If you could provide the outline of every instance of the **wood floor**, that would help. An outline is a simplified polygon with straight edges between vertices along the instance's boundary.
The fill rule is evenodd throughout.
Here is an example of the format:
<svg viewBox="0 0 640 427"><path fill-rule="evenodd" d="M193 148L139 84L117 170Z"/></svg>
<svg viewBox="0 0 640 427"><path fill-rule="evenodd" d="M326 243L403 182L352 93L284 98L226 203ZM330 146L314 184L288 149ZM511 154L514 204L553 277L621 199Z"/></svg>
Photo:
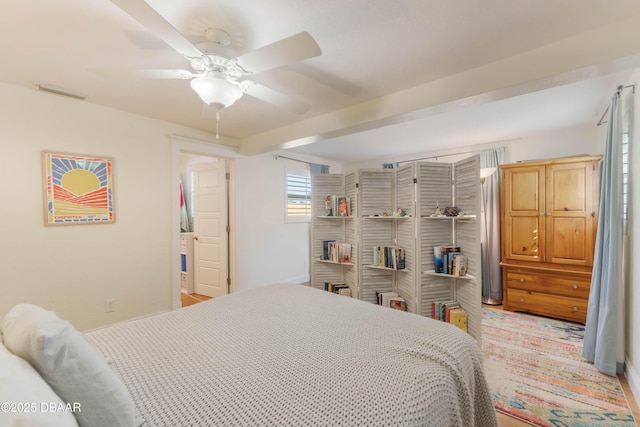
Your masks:
<svg viewBox="0 0 640 427"><path fill-rule="evenodd" d="M640 410L637 403L634 399L627 381L624 375L618 375L619 379L628 402L637 424L640 419ZM530 424L504 414L497 412L497 415L500 427L530 427ZM197 294L189 294L182 293L182 307L186 307L212 298ZM490 306L491 308L500 309L503 307L501 306Z"/></svg>
<svg viewBox="0 0 640 427"><path fill-rule="evenodd" d="M183 308L191 305L197 304L197 303L211 299L211 298L203 295L195 294L191 294L181 293L182 302L182 306Z"/></svg>

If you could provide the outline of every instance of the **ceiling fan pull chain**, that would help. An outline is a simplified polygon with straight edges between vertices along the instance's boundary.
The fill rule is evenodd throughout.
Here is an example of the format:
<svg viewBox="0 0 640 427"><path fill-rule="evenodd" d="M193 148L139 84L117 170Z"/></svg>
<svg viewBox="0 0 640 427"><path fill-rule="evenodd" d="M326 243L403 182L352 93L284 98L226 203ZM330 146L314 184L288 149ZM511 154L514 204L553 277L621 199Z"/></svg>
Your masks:
<svg viewBox="0 0 640 427"><path fill-rule="evenodd" d="M217 110L216 113L216 140L219 140L219 128L220 114L220 110Z"/></svg>

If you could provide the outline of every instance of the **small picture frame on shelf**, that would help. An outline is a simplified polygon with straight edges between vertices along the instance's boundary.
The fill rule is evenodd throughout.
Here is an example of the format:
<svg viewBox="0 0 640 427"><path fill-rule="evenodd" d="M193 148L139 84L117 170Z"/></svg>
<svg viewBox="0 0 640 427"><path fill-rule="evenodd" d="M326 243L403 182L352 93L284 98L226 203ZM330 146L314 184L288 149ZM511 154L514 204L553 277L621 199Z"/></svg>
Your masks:
<svg viewBox="0 0 640 427"><path fill-rule="evenodd" d="M346 196L337 196L336 199L336 216L339 216L346 217L350 215L350 207L349 198Z"/></svg>

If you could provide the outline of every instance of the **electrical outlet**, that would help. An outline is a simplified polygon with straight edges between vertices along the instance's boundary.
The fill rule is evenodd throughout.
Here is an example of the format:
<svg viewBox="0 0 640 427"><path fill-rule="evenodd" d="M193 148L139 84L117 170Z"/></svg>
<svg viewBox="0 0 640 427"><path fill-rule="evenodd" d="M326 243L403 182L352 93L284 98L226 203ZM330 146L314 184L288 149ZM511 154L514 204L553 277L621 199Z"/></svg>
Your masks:
<svg viewBox="0 0 640 427"><path fill-rule="evenodd" d="M115 310L116 299L108 299L106 300L105 301L105 312L107 313L114 312Z"/></svg>

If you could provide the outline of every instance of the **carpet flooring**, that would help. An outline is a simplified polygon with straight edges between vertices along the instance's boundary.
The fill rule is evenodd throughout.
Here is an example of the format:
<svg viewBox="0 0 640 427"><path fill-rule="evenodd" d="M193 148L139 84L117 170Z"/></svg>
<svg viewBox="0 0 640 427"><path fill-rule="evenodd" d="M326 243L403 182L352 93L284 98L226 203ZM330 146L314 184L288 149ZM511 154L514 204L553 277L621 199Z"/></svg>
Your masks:
<svg viewBox="0 0 640 427"><path fill-rule="evenodd" d="M599 372L581 356L584 325L536 316L493 309L485 307L483 311L482 333L485 370L496 409L509 415L540 427L589 427L616 426L637 427L617 377L612 377Z"/></svg>

